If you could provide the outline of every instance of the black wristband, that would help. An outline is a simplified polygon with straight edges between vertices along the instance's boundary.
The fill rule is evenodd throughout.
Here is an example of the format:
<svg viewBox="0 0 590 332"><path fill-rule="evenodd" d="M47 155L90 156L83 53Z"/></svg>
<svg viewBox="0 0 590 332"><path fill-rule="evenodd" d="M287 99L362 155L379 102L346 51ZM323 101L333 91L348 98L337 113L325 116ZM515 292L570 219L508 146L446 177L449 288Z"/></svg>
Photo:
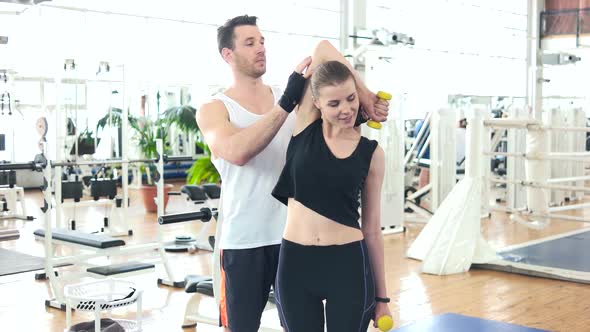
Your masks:
<svg viewBox="0 0 590 332"><path fill-rule="evenodd" d="M365 119L362 114L363 114L363 109L361 105L358 110L357 115L355 122L354 127L357 127L364 123L365 123L369 120L367 119Z"/></svg>
<svg viewBox="0 0 590 332"><path fill-rule="evenodd" d="M391 301L390 298L386 297L385 298L379 297L375 297L375 301L378 302L385 303L389 303Z"/></svg>
<svg viewBox="0 0 590 332"><path fill-rule="evenodd" d="M306 80L301 73L293 72L289 77L287 85L278 103L281 108L287 112L290 113L300 101L303 95Z"/></svg>

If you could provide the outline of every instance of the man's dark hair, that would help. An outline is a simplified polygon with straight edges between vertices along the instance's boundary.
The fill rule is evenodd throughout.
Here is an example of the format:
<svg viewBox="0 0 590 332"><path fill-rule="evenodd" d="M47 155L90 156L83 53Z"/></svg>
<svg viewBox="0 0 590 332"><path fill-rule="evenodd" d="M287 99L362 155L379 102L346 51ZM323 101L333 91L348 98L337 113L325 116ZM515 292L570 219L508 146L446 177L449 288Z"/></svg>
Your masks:
<svg viewBox="0 0 590 332"><path fill-rule="evenodd" d="M235 46L234 42L235 34L235 28L239 26L245 25L249 25L256 26L257 17L255 16L241 15L228 20L225 24L219 27L217 31L217 36L218 48L220 55L223 48L228 48L233 50Z"/></svg>

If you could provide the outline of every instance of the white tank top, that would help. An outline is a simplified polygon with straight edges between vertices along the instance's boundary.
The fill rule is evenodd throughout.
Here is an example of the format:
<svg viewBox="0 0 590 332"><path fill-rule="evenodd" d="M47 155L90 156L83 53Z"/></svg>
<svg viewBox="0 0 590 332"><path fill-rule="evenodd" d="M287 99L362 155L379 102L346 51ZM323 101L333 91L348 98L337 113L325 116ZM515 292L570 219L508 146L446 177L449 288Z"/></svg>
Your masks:
<svg viewBox="0 0 590 332"><path fill-rule="evenodd" d="M220 174L222 182L222 194L221 207L223 214L220 239L218 241L220 249L245 249L277 244L281 242L287 215L286 207L270 195L277 181L285 163L287 147L295 126L295 114L290 114L285 122L268 146L243 166L238 166L218 157L212 161ZM220 93L212 97L223 102L229 115L230 123L239 128L249 127L264 116L249 112L235 101L224 94ZM275 104L281 94L280 90L272 88Z"/></svg>

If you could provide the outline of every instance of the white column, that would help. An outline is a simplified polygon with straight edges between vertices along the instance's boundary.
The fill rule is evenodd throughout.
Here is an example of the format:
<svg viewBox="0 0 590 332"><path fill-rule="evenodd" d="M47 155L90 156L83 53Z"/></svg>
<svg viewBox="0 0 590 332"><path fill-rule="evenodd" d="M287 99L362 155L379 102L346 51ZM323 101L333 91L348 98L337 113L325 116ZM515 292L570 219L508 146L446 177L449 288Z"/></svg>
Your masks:
<svg viewBox="0 0 590 332"><path fill-rule="evenodd" d="M507 153L523 153L526 147L526 129L509 128L507 131ZM507 192L506 202L509 208L517 209L525 207L526 201L525 190L521 184L506 184ZM513 157L507 157L507 163L506 164L507 170L506 178L511 181L523 179L525 177L524 166L524 162L523 158ZM511 118L518 119L526 119L527 115L526 110L518 109L513 109L512 112ZM500 130L495 133L501 134Z"/></svg>
<svg viewBox="0 0 590 332"><path fill-rule="evenodd" d="M527 80L526 92L527 100L527 106L535 120L541 120L542 116L542 90L543 78L542 55L540 47L540 14L544 8L544 0L527 0L527 56L526 60Z"/></svg>
<svg viewBox="0 0 590 332"><path fill-rule="evenodd" d="M456 163L456 117L455 110L451 109L441 109L433 114L431 125L430 156L431 160L430 173L430 182L432 185L432 208L434 212L442 203L456 183L456 172L457 168Z"/></svg>

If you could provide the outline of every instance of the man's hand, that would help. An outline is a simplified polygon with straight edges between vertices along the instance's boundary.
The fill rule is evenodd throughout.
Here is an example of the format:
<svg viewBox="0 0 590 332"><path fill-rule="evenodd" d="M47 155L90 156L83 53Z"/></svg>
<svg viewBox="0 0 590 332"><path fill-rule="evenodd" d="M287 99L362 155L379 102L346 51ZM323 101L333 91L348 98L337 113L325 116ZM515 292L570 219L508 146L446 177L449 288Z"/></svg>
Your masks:
<svg viewBox="0 0 590 332"><path fill-rule="evenodd" d="M279 101L278 104L283 110L289 113L298 105L305 91L307 77L308 78L312 72L309 68L311 61L311 57L307 57L300 63L289 77L287 84Z"/></svg>

